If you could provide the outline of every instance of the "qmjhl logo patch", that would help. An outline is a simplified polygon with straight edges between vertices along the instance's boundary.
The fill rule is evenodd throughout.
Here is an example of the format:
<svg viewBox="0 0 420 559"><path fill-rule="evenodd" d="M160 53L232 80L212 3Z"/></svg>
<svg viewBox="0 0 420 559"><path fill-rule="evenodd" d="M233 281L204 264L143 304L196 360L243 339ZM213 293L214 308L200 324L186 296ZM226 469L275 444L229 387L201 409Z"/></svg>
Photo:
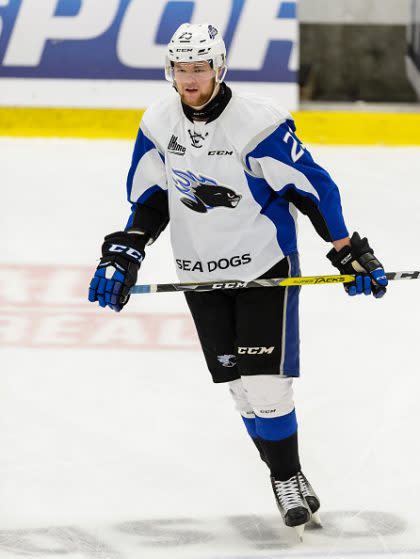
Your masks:
<svg viewBox="0 0 420 559"><path fill-rule="evenodd" d="M172 136L167 147L169 153L172 153L177 155L184 156L186 152L186 147L185 147L178 143L178 137L174 135L172 135Z"/></svg>

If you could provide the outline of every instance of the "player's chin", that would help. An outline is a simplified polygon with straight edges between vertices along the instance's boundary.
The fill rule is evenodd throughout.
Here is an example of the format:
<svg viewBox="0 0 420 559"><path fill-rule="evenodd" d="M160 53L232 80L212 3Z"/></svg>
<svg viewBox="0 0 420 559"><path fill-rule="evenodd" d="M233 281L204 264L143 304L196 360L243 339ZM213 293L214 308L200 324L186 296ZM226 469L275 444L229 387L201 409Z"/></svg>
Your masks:
<svg viewBox="0 0 420 559"><path fill-rule="evenodd" d="M206 104L211 96L204 94L197 89L184 90L182 97L182 101L187 104L194 106L200 106Z"/></svg>
<svg viewBox="0 0 420 559"><path fill-rule="evenodd" d="M200 99L201 96L199 91L200 90L191 88L192 89L185 89L182 94L182 97L184 102L193 101L195 102Z"/></svg>

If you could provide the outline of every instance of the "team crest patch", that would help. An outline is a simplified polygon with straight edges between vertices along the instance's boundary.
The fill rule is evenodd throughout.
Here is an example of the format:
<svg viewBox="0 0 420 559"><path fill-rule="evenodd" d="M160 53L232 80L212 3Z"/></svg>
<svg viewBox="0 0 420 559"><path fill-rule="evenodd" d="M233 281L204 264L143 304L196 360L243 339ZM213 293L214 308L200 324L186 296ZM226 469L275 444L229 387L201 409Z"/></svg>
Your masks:
<svg viewBox="0 0 420 559"><path fill-rule="evenodd" d="M236 356L234 355L227 354L225 355L221 355L217 356L218 361L225 367L234 367L236 364Z"/></svg>
<svg viewBox="0 0 420 559"><path fill-rule="evenodd" d="M204 135L194 131L190 129L188 129L189 136L190 136L192 148L193 147L197 149L201 149L203 146L205 140L208 135L207 131Z"/></svg>

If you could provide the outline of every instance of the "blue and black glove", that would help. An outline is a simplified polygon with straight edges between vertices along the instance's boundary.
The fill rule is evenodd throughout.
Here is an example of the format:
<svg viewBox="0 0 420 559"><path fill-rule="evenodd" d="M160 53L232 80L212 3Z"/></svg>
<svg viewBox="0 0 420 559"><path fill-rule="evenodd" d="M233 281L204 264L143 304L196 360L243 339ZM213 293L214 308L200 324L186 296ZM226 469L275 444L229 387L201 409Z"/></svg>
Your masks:
<svg viewBox="0 0 420 559"><path fill-rule="evenodd" d="M122 231L107 235L102 246L102 257L93 278L90 283L88 299L92 302L98 301L101 307L109 306L113 311L120 312L130 298L130 289L136 282L139 269L144 256L144 249L145 241L143 235L136 231Z"/></svg>
<svg viewBox="0 0 420 559"><path fill-rule="evenodd" d="M367 238L361 239L358 233L354 232L350 240L352 246L346 246L338 251L334 248L327 254L327 257L332 263L339 270L341 274L348 274L355 275L355 281L344 284L344 288L350 296L358 295L363 293L367 295L373 294L374 298L381 298L386 292L386 287L388 283L383 266L375 256L373 251L370 247Z"/></svg>

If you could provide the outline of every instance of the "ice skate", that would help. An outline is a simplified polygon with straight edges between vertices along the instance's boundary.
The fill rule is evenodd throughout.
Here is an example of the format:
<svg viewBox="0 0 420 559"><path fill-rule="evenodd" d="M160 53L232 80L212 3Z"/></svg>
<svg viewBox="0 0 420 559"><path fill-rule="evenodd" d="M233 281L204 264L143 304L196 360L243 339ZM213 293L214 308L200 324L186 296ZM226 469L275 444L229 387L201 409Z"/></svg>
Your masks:
<svg viewBox="0 0 420 559"><path fill-rule="evenodd" d="M286 526L295 528L300 541L303 541L303 536L305 525L311 518L311 512L301 491L297 474L286 481L280 481L271 476L271 482L277 505L282 516L284 522Z"/></svg>
<svg viewBox="0 0 420 559"><path fill-rule="evenodd" d="M309 508L312 514L312 518L315 524L321 527L322 524L319 513L320 503L319 499L310 483L301 471L297 473L298 478L301 492L304 497Z"/></svg>

